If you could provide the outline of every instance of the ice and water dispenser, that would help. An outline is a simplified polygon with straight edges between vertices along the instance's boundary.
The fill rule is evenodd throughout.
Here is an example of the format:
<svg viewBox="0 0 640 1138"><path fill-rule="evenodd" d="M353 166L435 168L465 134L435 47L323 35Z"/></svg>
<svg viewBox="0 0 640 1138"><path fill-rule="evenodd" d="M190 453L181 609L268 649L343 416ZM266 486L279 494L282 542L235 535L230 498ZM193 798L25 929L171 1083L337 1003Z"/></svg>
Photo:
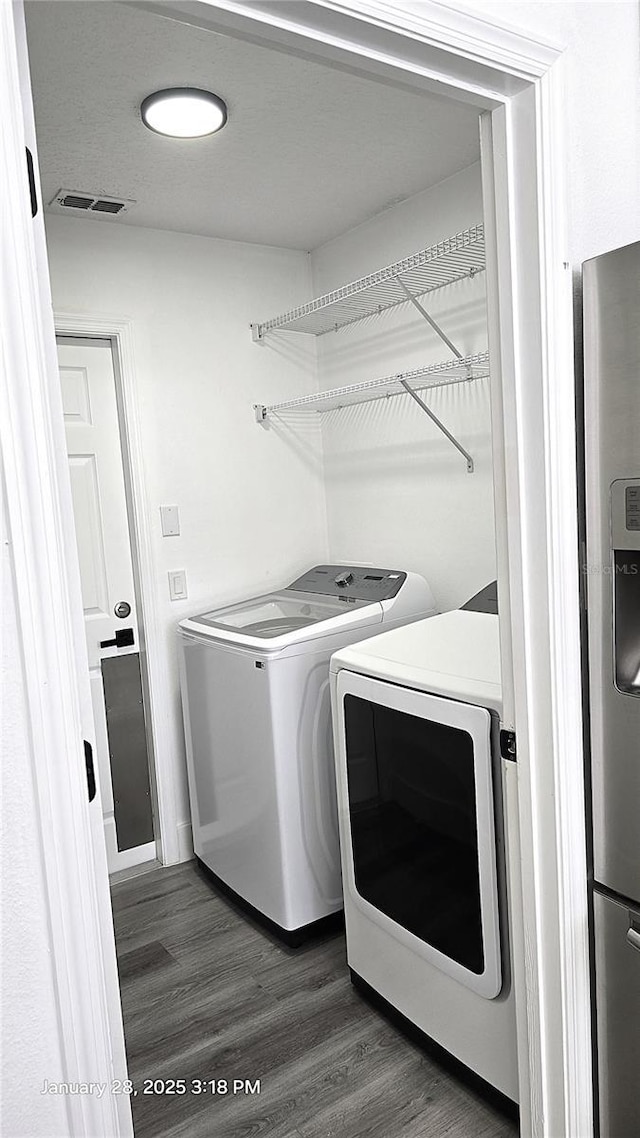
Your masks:
<svg viewBox="0 0 640 1138"><path fill-rule="evenodd" d="M640 696L640 482L620 479L613 482L611 488L611 532L612 546L614 627L613 631L615 684L619 691L625 694Z"/></svg>

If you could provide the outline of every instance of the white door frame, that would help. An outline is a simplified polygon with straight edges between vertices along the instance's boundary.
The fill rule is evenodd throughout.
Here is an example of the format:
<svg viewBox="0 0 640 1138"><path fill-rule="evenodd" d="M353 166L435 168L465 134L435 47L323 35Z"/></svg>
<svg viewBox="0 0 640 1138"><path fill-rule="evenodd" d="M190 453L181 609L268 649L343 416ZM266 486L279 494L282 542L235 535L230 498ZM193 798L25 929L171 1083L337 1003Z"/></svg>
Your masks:
<svg viewBox="0 0 640 1138"><path fill-rule="evenodd" d="M483 127L484 186L491 191L489 236L494 255L489 283L495 294L492 301L494 422L504 446L498 491L507 503L507 524L500 537L501 597L506 659L512 662L512 677L506 676L506 722L518 731L518 810L522 844L523 926L531 1095L522 1105L522 1131L538 1138L587 1138L593 1132L580 673L574 394L570 270L566 253L563 171L563 52L446 4L427 1L412 6L380 0L252 0L205 0L180 5L173 17L235 34L407 84L464 97L492 110L490 128ZM12 435L26 443L16 478L8 490L17 547L40 557L31 593L23 593L25 626L36 633L34 616L52 593L64 589L69 578L57 519L62 473L55 458L55 432L45 390L55 380L51 355L52 324L43 313L33 284L44 263L23 198L12 191L10 202L16 256L27 268L15 281L24 301L22 314L10 310L7 335L14 353L24 353L26 340L33 344L28 367L11 369L8 382ZM41 710L57 730L49 745L50 769L37 771L37 781L52 792L51 809L41 817L45 848L55 843L66 818L76 837L75 850L62 841L60 865L49 885L66 895L75 881L88 890L86 805L80 792L61 802L56 773L68 769L69 733L78 720L74 676L64 671L55 676L61 700ZM6 83L4 151L12 183L24 177L21 97L14 66ZM60 938L54 945L54 966L67 1012L78 1029L87 1021L73 991L62 983L77 931L72 905L60 909ZM42 652L60 652L60 637L71 637L69 612L36 625ZM40 473L53 508L45 520L33 489ZM36 694L43 679L33 655L26 674ZM93 960L101 947L97 925L93 934Z"/></svg>
<svg viewBox="0 0 640 1138"><path fill-rule="evenodd" d="M145 479L136 371L134 329L131 321L115 316L54 311L54 319L56 335L106 339L111 342L123 452L123 462L131 527L132 554L137 595L139 630L139 647L151 752L150 772L153 798L157 857L165 866L181 861L175 788L175 767L170 741L172 737L169 715L171 692L157 601L158 574L153 555L152 540L152 508Z"/></svg>
<svg viewBox="0 0 640 1138"><path fill-rule="evenodd" d="M24 20L21 4L0 3L0 103L4 109L0 146L0 247L3 253L0 298L0 442L27 702L26 712L31 742L31 771L38 811L34 843L45 852L42 863L50 941L51 976L58 1015L58 1034L65 1081L105 1083L126 1078L127 1069L105 846L94 843L85 769L84 740L95 746L78 562L41 203L36 218L32 220L26 178L25 145L31 148L37 175L35 132L29 88ZM112 1135L123 1138L133 1135L129 1097L107 1093L66 1096L69 1133L75 1136ZM28 1039L22 1039L21 1049L28 1054Z"/></svg>

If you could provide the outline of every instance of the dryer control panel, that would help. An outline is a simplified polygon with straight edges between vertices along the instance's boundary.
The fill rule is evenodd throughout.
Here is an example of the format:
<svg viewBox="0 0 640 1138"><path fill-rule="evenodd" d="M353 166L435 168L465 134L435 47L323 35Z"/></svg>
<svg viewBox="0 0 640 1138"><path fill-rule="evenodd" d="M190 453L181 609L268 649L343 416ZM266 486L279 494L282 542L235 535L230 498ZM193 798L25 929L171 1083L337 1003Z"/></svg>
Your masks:
<svg viewBox="0 0 640 1138"><path fill-rule="evenodd" d="M407 573L399 570L340 565L320 565L314 567L287 587L290 591L328 595L354 601L380 602L395 597L406 579Z"/></svg>

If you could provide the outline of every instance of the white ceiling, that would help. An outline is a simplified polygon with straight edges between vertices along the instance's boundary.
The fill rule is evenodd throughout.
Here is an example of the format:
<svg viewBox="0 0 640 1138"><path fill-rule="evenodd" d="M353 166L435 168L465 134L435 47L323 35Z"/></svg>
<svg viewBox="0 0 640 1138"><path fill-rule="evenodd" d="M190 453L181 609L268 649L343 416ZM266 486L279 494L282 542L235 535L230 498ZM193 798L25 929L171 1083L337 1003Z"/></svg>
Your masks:
<svg viewBox="0 0 640 1138"><path fill-rule="evenodd" d="M400 89L284 53L184 25L112 2L35 0L26 4L29 46L44 202L48 203L60 188L134 199L138 204L120 219L86 216L86 224L129 224L309 250L358 225L394 203L437 183L479 159L477 110L468 105ZM230 117L222 133L203 140L176 141L150 133L141 123L138 106L146 95L159 88L188 85L211 89L226 100Z"/></svg>

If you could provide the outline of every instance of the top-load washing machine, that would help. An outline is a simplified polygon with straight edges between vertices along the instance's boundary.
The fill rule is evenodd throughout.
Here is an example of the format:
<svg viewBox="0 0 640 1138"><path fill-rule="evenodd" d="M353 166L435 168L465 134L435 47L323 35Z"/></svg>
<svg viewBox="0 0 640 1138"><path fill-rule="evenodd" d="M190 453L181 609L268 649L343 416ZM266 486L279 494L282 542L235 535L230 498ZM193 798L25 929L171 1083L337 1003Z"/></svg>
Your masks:
<svg viewBox="0 0 640 1138"><path fill-rule="evenodd" d="M516 772L512 763L500 757L502 699L498 616L495 589L490 587L460 610L434 616L341 650L330 662L348 962L354 982L435 1042L515 1103L519 1097L515 1003L510 967L503 783Z"/></svg>
<svg viewBox="0 0 640 1138"><path fill-rule="evenodd" d="M311 926L342 909L342 898L329 689L329 659L335 650L390 627L436 613L431 589L421 575L395 570L339 565L319 565L279 591L181 621L179 628L181 681L194 851L223 889L228 890L291 943L298 942Z"/></svg>

